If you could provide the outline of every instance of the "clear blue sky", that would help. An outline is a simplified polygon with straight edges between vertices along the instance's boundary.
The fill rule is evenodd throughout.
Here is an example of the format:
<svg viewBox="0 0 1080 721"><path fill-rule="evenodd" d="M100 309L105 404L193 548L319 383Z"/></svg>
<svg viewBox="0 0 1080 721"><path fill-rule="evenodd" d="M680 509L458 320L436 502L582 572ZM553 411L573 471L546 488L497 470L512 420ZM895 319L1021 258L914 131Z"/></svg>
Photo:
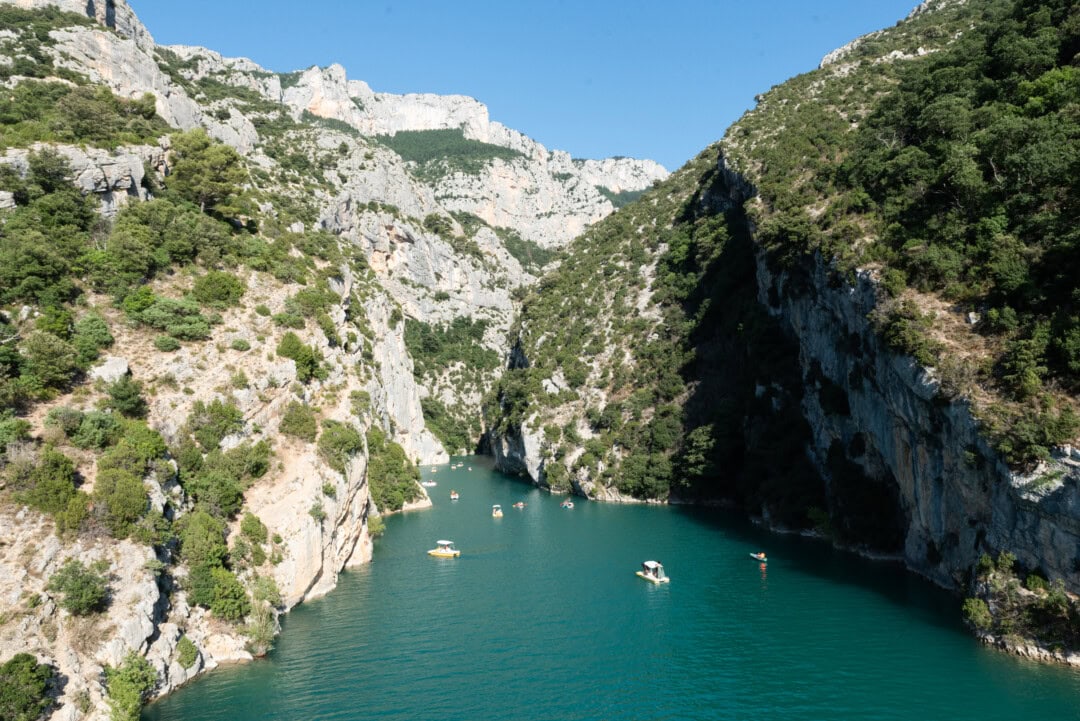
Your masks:
<svg viewBox="0 0 1080 721"><path fill-rule="evenodd" d="M567 150L575 157L599 158L615 155L653 158L673 170L723 135L725 128L753 105L755 95L792 76L814 68L824 54L859 35L894 24L917 4L917 0L692 0L409 0L304 0L260 0L256 3L225 0L128 0L158 43L201 45L230 56L246 56L271 70L282 72L337 62L379 92L424 92L470 95L488 105L491 117L538 140L549 148Z"/></svg>

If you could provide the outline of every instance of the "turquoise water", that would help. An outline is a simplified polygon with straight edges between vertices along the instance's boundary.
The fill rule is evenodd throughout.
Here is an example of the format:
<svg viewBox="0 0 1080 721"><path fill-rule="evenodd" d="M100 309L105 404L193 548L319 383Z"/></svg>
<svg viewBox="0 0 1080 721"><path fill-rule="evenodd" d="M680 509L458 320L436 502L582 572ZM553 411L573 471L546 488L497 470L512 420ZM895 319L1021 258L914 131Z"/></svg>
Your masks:
<svg viewBox="0 0 1080 721"><path fill-rule="evenodd" d="M1080 674L1062 668L1026 662L983 648L961 629L958 600L893 566L859 559L810 540L772 535L721 511L600 504L577 499L574 510L560 509L560 499L492 471L488 459L468 457L462 469L437 468L432 509L389 518L370 565L344 575L333 594L299 607L287 616L276 650L264 661L214 671L145 710L147 721L235 721L263 719L407 719L411 720L568 719L1080 719ZM642 559L662 560L673 582L657 587L634 576ZM440 538L452 539L464 553L456 560L430 558L425 552ZM747 552L762 549L771 557L766 568L749 558ZM503 505L503 519L489 515L493 502ZM462 500L450 502L450 489L459 490ZM522 511L510 507L518 499L528 503Z"/></svg>

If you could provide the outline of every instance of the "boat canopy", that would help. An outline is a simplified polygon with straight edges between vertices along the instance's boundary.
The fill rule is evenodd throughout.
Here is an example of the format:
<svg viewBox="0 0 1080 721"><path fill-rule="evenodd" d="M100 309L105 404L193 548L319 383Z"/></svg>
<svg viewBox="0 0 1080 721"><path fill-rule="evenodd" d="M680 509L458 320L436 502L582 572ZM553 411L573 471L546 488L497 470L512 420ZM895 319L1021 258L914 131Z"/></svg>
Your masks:
<svg viewBox="0 0 1080 721"><path fill-rule="evenodd" d="M653 569L662 568L662 564L658 562L654 561L646 561L642 564L645 569Z"/></svg>
<svg viewBox="0 0 1080 721"><path fill-rule="evenodd" d="M492 506L493 510L500 509L501 509L501 505L497 504L496 504Z"/></svg>
<svg viewBox="0 0 1080 721"><path fill-rule="evenodd" d="M437 543L438 546L449 546L453 545L453 541L447 540L438 540Z"/></svg>

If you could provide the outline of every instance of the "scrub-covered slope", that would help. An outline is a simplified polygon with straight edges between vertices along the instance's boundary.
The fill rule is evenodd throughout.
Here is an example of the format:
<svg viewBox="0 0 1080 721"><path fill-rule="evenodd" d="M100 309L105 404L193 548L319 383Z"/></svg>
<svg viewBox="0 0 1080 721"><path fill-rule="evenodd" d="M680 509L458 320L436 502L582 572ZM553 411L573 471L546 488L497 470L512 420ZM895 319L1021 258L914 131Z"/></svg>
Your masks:
<svg viewBox="0 0 1080 721"><path fill-rule="evenodd" d="M337 68L282 75L196 47L159 48L125 3L21 0L0 8L0 295L0 716L33 718L49 708L65 718L134 718L146 697L169 691L206 668L264 653L272 644L280 611L332 589L346 564L366 562L383 513L426 503L416 465L446 460L446 448L470 447L479 436L478 409L483 378L497 376L518 288L532 282L567 236L546 234L544 223L583 227L613 210L612 201L667 174L657 164L637 161L575 161L487 120L485 108L471 99L365 94ZM351 88L371 104L370 125L331 113L333 93Z"/></svg>

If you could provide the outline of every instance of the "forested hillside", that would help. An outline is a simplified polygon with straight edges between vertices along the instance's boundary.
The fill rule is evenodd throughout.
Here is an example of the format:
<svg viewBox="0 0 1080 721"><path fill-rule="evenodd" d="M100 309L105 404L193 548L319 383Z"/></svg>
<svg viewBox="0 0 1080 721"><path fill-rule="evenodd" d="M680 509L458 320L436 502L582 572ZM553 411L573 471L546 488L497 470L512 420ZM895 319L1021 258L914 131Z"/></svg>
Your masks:
<svg viewBox="0 0 1080 721"><path fill-rule="evenodd" d="M756 296L746 225L737 204L713 197L719 151L757 193L747 207L755 242L772 268L794 268L816 252L834 260L837 283L867 269L879 278L883 299L876 314L879 331L892 347L936 368L946 394L973 397L1000 451L1015 465L1031 464L1077 432L1072 408L1074 327L1076 178L1077 10L1067 2L996 2L937 3L928 11L855 43L829 65L777 87L729 131L722 145L709 150L665 184L603 223L573 245L567 267L544 279L521 314L521 348L531 367L514 371L504 381L501 413L489 408L503 429L529 422L543 431L547 458L566 460L544 467L547 483L567 486L566 471L641 498L698 492L727 495L731 488L700 486L716 466L736 470L755 424L746 422L749 403L734 401L760 380L759 401L791 375L760 363L788 355L779 338L762 357L758 345L764 310L748 300ZM743 353L752 357L750 378L732 372ZM729 389L713 397L716 364ZM843 405L842 393L827 387L828 403ZM584 435L588 453L574 453L577 435ZM769 478L769 471L753 467L754 478Z"/></svg>

